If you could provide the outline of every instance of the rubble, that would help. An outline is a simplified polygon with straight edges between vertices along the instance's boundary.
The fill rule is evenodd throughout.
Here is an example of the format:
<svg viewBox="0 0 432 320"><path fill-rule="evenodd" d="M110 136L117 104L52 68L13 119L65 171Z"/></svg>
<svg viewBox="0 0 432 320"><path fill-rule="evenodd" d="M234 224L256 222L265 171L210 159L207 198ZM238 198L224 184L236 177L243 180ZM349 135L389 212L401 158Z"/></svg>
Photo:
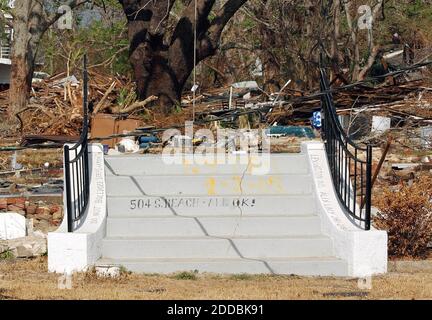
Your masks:
<svg viewBox="0 0 432 320"><path fill-rule="evenodd" d="M24 237L26 236L26 223L25 218L21 215L17 213L13 212L0 213L0 240L9 240Z"/></svg>
<svg viewBox="0 0 432 320"><path fill-rule="evenodd" d="M133 137L128 137L120 140L120 141L117 145L117 150L122 153L134 153L138 152L140 148L138 144L135 142Z"/></svg>
<svg viewBox="0 0 432 320"><path fill-rule="evenodd" d="M47 242L46 235L39 231L34 232L30 232L28 236L23 237L11 240L0 240L0 255L6 252L10 252L14 258L29 258L43 255L47 253Z"/></svg>
<svg viewBox="0 0 432 320"><path fill-rule="evenodd" d="M147 108L146 104L153 101L157 97L150 97L146 102L136 102L135 86L123 78L103 75L89 71L89 95L91 99L89 107L92 115L91 127L102 115L112 113L123 117L134 116L139 112L143 112L142 126L151 125L156 128L168 128L180 124L196 115L196 121L221 121L232 127L239 125L231 122L245 112L257 117L258 121L252 124L252 128L276 124L281 125L297 125L310 126L312 114L321 109L320 94L317 89L310 92L301 92L287 87L276 95L267 94L260 89L256 81L246 81L235 83L228 87L212 89L198 94L194 101L189 92L185 92L180 110L167 115L156 108ZM339 114L355 117L365 113L369 117L390 117L393 125L395 121L402 122L409 122L418 126L425 126L432 121L432 89L426 77L412 81L403 74L390 76L384 83L362 82L341 87L333 86L333 96ZM21 120L23 133L45 137L50 136L78 137L82 124L82 104L81 81L72 75L61 73L34 84L32 95L28 108L18 114ZM0 100L6 100L8 91L0 93ZM101 130L97 129L92 137L102 136Z"/></svg>
<svg viewBox="0 0 432 320"><path fill-rule="evenodd" d="M244 82L240 82L234 83L233 82L232 87L238 89L250 89L255 90L259 88L259 87L256 81L242 81Z"/></svg>
<svg viewBox="0 0 432 320"><path fill-rule="evenodd" d="M48 135L57 136L61 135L70 136L79 136L82 124L82 81L77 79L74 75L68 75L63 72L33 84L30 101L27 108L21 111L16 115L19 119L22 133L36 135ZM89 70L89 95L91 99L89 107L90 109L99 104L100 110L104 109L108 106L117 106L120 108L129 107L136 99L132 83L119 77L115 78L98 74ZM0 92L0 104L2 107L1 113L6 111L8 100L9 90ZM123 99L124 92L128 92L129 99Z"/></svg>
<svg viewBox="0 0 432 320"><path fill-rule="evenodd" d="M25 258L40 256L46 254L47 250L47 232L50 230L35 230L33 219L26 219L23 215L11 212L0 213L0 256L6 257Z"/></svg>
<svg viewBox="0 0 432 320"><path fill-rule="evenodd" d="M51 85L54 88L65 88L69 85L74 87L78 87L80 83L77 78L73 75L72 76L66 77L59 80L54 81Z"/></svg>

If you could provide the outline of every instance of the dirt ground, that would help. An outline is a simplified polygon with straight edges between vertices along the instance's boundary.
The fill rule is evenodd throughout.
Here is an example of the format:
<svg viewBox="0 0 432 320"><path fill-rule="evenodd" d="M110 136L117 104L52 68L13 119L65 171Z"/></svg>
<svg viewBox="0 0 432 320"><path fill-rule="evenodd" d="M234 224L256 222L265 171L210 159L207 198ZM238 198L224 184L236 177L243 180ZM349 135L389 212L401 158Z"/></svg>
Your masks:
<svg viewBox="0 0 432 320"><path fill-rule="evenodd" d="M122 272L119 278L101 278L96 276L94 272L81 273L73 276L71 285L72 289L59 289L59 282L65 284L60 275L47 272L47 257L42 257L31 260L0 260L0 299L127 299L221 299L344 299L432 299L432 273L428 272L404 273L390 273L372 278L372 290L359 289L357 279L322 277L274 276L258 276L236 275L231 276L207 275L196 275L192 273L182 273L164 276L160 275L141 275Z"/></svg>

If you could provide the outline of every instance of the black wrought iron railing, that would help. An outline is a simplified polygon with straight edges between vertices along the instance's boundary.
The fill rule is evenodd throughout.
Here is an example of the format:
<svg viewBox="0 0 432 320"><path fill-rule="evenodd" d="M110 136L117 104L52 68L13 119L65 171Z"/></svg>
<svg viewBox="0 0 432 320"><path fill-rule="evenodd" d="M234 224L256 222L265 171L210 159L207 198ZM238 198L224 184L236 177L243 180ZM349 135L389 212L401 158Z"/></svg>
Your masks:
<svg viewBox="0 0 432 320"><path fill-rule="evenodd" d="M66 198L66 204L68 228L68 232L72 232L83 216L87 208L89 200L90 178L88 152L88 84L87 59L85 55L84 59L83 84L83 125L79 140L74 146L64 145L64 170Z"/></svg>
<svg viewBox="0 0 432 320"><path fill-rule="evenodd" d="M329 165L335 190L342 205L354 223L366 230L370 230L371 220L371 191L372 185L371 180L372 172L372 148L370 144L365 147L361 147L352 141L341 126L334 103L328 79L324 69L320 67L320 83L323 114L322 124L323 126L323 137Z"/></svg>

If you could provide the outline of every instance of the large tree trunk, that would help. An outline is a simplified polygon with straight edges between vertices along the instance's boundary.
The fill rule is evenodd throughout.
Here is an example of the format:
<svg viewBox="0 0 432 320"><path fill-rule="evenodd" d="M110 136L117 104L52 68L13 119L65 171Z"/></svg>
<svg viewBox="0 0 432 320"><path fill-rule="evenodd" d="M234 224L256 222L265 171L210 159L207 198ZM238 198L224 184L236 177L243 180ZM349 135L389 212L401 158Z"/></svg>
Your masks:
<svg viewBox="0 0 432 320"><path fill-rule="evenodd" d="M144 63L133 63L134 67L134 72L138 75L137 82L138 95L140 100L142 100L153 95L157 96L159 104L167 111L169 111L170 107L181 99L181 92L184 84L180 84L175 75L173 74L172 69L168 64L166 59L160 56L156 56L146 60ZM144 67L146 76L139 75Z"/></svg>
<svg viewBox="0 0 432 320"><path fill-rule="evenodd" d="M30 92L34 66L35 53L31 47L31 43L35 43L32 38L32 35L29 31L29 25L31 17L32 7L32 1L16 1L15 6L15 15L13 25L14 39L12 43L11 54L11 70L10 89L9 93L10 97L10 106L8 111L10 116L26 107ZM42 8L40 6L34 9L39 13Z"/></svg>
<svg viewBox="0 0 432 320"><path fill-rule="evenodd" d="M183 84L180 84L170 65L167 56L169 52L159 47L155 40L149 41L145 40L130 52L130 62L133 68L137 89L138 98L141 100L153 95L160 97L158 101L160 105L166 108L173 104L180 99ZM132 36L133 39L140 35L140 30Z"/></svg>
<svg viewBox="0 0 432 320"><path fill-rule="evenodd" d="M150 96L155 95L159 97L159 103L165 106L170 105L179 99L181 89L169 63L168 58L168 47L164 45L163 38L166 21L164 21L167 10L167 3L160 1L151 4L144 0L126 0L120 1L123 6L124 11L128 20L128 36L130 43L130 60L134 73L138 98L142 100Z"/></svg>
<svg viewBox="0 0 432 320"><path fill-rule="evenodd" d="M29 98L31 89L33 70L32 65L34 64L28 61L32 58L25 54L16 54L12 56L12 60L10 90L9 92L11 104L9 109L9 113L12 117L17 111L24 109L27 105L27 102Z"/></svg>
<svg viewBox="0 0 432 320"><path fill-rule="evenodd" d="M10 97L10 105L9 112L10 116L23 109L26 107L30 94L34 69L34 65L36 54L36 44L41 39L39 34L32 35L27 31L28 21L23 21L23 23L15 23L14 34L14 39L11 50L11 66Z"/></svg>
<svg viewBox="0 0 432 320"><path fill-rule="evenodd" d="M218 10L210 23L208 19L216 0L196 0L197 11L195 20L195 1L190 1L182 13L182 15L171 36L166 35L166 27L170 11L175 1L123 0L119 0L128 20L128 35L130 43L130 62L134 71L134 75L137 86L137 96L142 100L152 95L160 97L157 103L166 111L180 100L182 91L188 79L196 64L215 53L219 45L220 36L225 25L246 0L229 0ZM197 38L196 47L196 55L194 60L194 37L195 29Z"/></svg>

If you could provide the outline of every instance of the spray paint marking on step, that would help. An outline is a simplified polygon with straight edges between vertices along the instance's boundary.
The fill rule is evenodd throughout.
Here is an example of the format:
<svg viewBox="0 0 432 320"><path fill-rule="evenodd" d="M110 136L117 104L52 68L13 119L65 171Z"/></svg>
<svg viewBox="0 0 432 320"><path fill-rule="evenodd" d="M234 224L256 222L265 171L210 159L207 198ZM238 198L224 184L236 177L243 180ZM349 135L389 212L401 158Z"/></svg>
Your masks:
<svg viewBox="0 0 432 320"><path fill-rule="evenodd" d="M242 208L249 207L253 208L256 204L256 198L247 198L243 197L235 198L225 198L215 197L207 198L189 197L185 198L181 197L165 197L163 198L157 198L135 199L130 200L129 209L131 210L167 208L190 208L205 207L209 208L226 207L237 207Z"/></svg>

